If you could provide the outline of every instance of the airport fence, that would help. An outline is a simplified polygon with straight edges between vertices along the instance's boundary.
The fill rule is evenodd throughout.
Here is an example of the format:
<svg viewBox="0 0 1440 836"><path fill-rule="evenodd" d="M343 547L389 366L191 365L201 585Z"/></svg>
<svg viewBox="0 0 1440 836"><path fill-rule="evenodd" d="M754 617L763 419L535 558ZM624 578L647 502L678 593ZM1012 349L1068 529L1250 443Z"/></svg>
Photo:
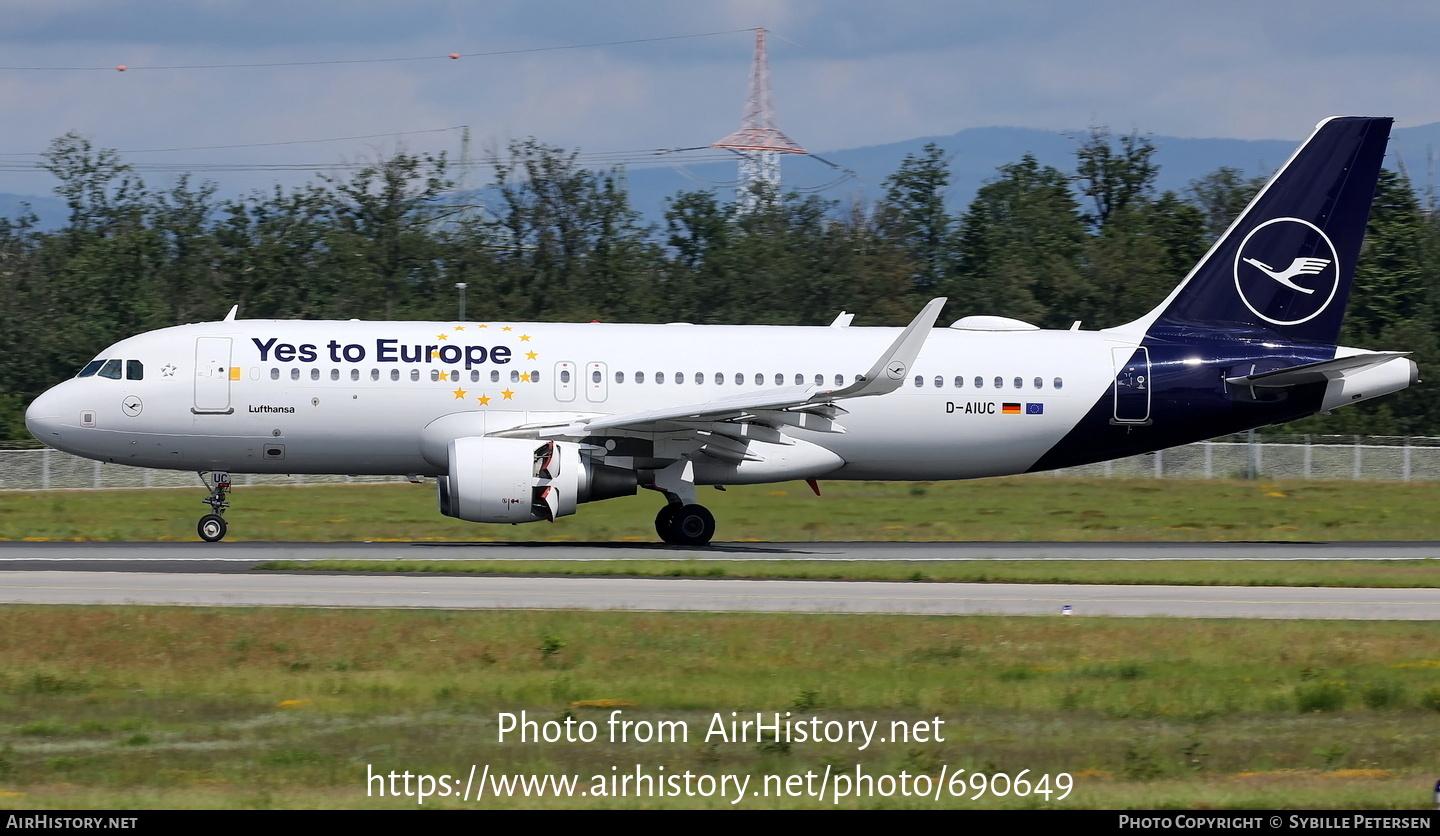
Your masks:
<svg viewBox="0 0 1440 836"><path fill-rule="evenodd" d="M1063 476L1202 479L1233 478L1416 481L1440 481L1440 438L1405 437L1237 435L1112 461L1054 471L1036 476ZM0 450L0 490L156 488L201 488L201 481L194 472L140 468L93 461L46 448ZM363 476L247 474L232 473L235 486L403 482L404 476Z"/></svg>

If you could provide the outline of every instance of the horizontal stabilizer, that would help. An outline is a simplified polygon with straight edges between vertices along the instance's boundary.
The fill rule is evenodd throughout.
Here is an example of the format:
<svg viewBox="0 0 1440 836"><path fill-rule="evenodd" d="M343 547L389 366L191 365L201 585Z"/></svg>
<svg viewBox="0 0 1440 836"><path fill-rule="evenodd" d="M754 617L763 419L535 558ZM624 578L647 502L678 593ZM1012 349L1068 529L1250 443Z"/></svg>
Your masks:
<svg viewBox="0 0 1440 836"><path fill-rule="evenodd" d="M1326 381L1341 376L1346 372L1379 365L1407 355L1410 352L1371 352L1250 375L1227 378L1227 382L1236 385L1266 387L1287 387Z"/></svg>

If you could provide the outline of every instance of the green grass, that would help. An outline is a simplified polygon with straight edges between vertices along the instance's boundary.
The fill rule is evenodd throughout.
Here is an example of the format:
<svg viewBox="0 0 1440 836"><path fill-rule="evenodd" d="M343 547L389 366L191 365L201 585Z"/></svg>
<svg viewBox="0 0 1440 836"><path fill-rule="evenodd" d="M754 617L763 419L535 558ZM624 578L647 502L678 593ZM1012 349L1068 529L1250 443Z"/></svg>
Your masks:
<svg viewBox="0 0 1440 836"><path fill-rule="evenodd" d="M366 768L456 775L475 763L505 773L608 775L612 769L766 776L842 770L939 775L940 769L1075 776L1075 791L1066 801L1015 798L954 801L850 799L840 807L959 807L1333 809L1426 808L1440 764L1440 666L1431 625L1414 623L819 615L510 612L14 606L0 609L0 807L39 809L190 807L416 807L415 800L365 797ZM942 741L875 744L862 751L845 743L718 742L701 739L717 712L728 721L731 711L882 723L944 720ZM686 723L686 742L524 743L498 740L498 713L525 711L532 719L604 722L617 708L627 719ZM550 798L464 804L433 799L425 806L486 807L729 806L721 800ZM742 807L832 807L827 801L750 799Z"/></svg>
<svg viewBox="0 0 1440 836"><path fill-rule="evenodd" d="M802 484L737 487L725 492L703 489L700 498L718 518L717 541L913 541L992 540L1001 541L1440 540L1440 494L1431 483L1376 482L1090 479L1031 476L942 483L827 482L817 498ZM228 539L294 541L372 540L433 541L656 541L652 521L661 502L654 493L581 506L578 514L556 521L518 526L473 524L446 518L436 511L434 487L403 484L360 484L299 487L242 487L234 492ZM195 522L205 510L199 490L0 492L0 539L117 540L196 540Z"/></svg>
<svg viewBox="0 0 1440 836"><path fill-rule="evenodd" d="M1440 560L1332 561L1295 560L1275 561L1180 560L1164 561L989 560L920 562L717 560L713 559L580 561L441 561L405 559L401 560L366 560L270 561L255 568L263 570L581 576L860 580L939 582L1145 584L1219 586L1264 586L1434 588Z"/></svg>

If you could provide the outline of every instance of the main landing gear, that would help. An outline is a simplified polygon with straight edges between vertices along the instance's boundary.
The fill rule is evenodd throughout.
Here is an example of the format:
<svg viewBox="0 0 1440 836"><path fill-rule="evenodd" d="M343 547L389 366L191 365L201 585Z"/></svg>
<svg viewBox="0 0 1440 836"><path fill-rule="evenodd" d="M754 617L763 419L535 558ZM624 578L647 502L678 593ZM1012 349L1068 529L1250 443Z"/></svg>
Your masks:
<svg viewBox="0 0 1440 836"><path fill-rule="evenodd" d="M217 542L224 538L228 528L227 524L222 515L229 506L226 498L232 486L230 473L217 471L210 474L209 483L213 485L210 493L202 502L210 506L213 512L200 517L197 527L197 532L201 539L207 542ZM205 475L202 471L200 477L203 483L207 482Z"/></svg>
<svg viewBox="0 0 1440 836"><path fill-rule="evenodd" d="M652 483L646 486L665 494L667 505L660 510L655 521L656 532L664 542L671 545L700 546L708 544L714 536L716 527L714 518L710 511L696 502L693 465L688 459L675 462L663 469L654 473Z"/></svg>
<svg viewBox="0 0 1440 836"><path fill-rule="evenodd" d="M657 515L655 525L657 533L664 542L671 545L700 546L708 544L714 535L716 527L715 519L709 510L698 504L685 504L674 502L663 507Z"/></svg>

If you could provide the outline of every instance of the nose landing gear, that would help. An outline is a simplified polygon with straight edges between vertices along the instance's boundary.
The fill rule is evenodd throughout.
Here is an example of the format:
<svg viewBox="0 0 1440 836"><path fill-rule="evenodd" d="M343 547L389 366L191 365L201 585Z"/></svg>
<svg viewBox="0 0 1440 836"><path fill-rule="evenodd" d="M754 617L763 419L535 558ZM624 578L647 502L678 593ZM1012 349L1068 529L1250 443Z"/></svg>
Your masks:
<svg viewBox="0 0 1440 836"><path fill-rule="evenodd" d="M232 486L229 472L216 471L210 474L209 484L213 486L209 495L201 501L211 507L212 513L204 515L198 522L197 532L201 539L207 542L217 542L224 538L228 528L227 524L222 515L229 506L226 498ZM202 483L207 483L204 472L200 472Z"/></svg>

